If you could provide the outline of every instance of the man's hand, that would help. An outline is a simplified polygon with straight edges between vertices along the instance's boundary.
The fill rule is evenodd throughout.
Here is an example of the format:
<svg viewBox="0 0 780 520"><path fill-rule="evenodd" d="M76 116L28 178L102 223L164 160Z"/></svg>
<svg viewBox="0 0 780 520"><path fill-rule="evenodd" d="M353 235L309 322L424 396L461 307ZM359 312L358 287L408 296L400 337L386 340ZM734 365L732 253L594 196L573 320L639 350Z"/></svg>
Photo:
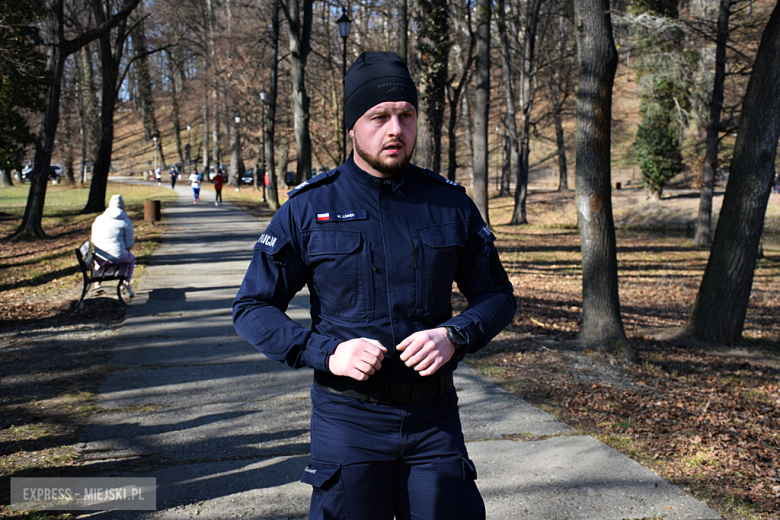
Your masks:
<svg viewBox="0 0 780 520"><path fill-rule="evenodd" d="M400 358L407 366L416 370L423 376L433 375L439 368L448 362L455 352L455 346L448 340L446 328L441 327L434 329L416 332L405 339L395 348L402 353Z"/></svg>
<svg viewBox="0 0 780 520"><path fill-rule="evenodd" d="M387 350L379 341L365 338L356 338L339 344L334 352L329 358L328 362L329 370L335 375L350 377L359 381L364 381L377 370L381 367L381 363Z"/></svg>

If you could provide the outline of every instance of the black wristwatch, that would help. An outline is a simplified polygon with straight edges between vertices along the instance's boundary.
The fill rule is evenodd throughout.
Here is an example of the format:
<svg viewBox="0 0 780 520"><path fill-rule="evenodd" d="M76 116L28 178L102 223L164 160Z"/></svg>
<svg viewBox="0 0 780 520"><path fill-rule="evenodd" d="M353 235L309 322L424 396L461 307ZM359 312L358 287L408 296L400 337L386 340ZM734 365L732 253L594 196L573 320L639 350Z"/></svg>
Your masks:
<svg viewBox="0 0 780 520"><path fill-rule="evenodd" d="M455 327L451 326L445 326L447 333L448 340L454 345L456 352L464 348L467 344L467 340Z"/></svg>

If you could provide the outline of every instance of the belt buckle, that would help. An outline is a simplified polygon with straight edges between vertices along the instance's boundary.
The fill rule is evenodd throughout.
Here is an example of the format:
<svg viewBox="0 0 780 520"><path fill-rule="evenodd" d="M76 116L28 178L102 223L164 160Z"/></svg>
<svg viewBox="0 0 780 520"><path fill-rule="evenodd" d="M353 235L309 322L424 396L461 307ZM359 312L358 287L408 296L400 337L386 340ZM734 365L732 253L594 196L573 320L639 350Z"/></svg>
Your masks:
<svg viewBox="0 0 780 520"><path fill-rule="evenodd" d="M414 383L410 382L408 383L390 384L387 398L388 402L395 403L408 404L412 402Z"/></svg>

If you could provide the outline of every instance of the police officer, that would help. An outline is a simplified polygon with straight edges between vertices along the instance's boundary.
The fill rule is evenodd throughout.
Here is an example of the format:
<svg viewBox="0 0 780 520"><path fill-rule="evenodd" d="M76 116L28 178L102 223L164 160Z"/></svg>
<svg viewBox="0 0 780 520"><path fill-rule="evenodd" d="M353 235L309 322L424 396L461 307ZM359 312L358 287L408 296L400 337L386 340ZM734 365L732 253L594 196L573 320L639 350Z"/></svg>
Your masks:
<svg viewBox="0 0 780 520"><path fill-rule="evenodd" d="M516 310L512 287L498 258L493 236L463 187L410 163L416 140L417 92L407 68L395 53L369 52L361 54L345 76L345 122L353 142L353 152L345 164L296 187L254 247L254 255L233 307L235 328L242 337L271 358L296 368L313 367L311 449L312 460L301 480L313 486L309 519L485 519L485 506L475 483L476 471L464 444L452 374L462 357L485 346L512 318ZM291 321L284 312L293 296L306 285L310 291L312 330ZM454 317L450 301L453 280L470 305Z"/></svg>

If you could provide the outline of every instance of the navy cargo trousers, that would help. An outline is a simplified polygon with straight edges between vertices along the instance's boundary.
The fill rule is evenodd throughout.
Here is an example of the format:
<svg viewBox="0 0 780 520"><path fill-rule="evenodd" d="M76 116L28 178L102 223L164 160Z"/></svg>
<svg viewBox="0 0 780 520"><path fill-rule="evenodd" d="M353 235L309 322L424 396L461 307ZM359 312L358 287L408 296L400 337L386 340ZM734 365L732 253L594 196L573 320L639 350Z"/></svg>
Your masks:
<svg viewBox="0 0 780 520"><path fill-rule="evenodd" d="M459 416L455 389L438 398L411 404L386 404L372 403L332 393L314 385L312 391L311 463L305 470L302 482L313 485L309 520L473 520L485 520L485 507L476 485L476 469L467 454Z"/></svg>

